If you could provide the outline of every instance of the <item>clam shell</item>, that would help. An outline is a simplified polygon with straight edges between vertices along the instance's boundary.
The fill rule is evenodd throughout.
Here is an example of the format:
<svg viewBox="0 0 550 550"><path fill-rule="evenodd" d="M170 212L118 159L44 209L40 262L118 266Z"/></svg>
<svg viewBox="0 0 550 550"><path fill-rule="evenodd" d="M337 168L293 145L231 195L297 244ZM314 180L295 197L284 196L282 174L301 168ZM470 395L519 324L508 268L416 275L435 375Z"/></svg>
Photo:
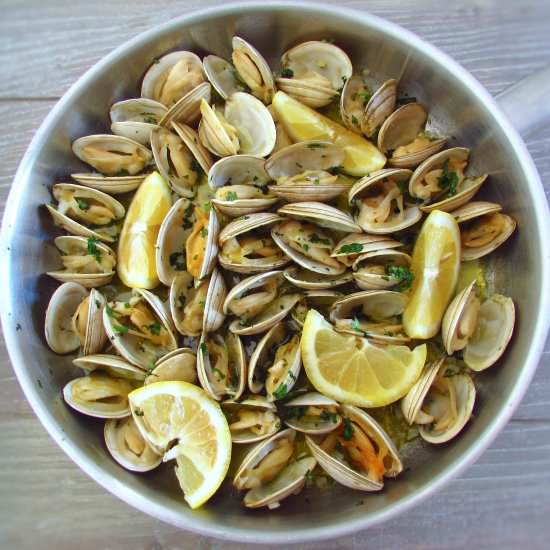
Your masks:
<svg viewBox="0 0 550 550"><path fill-rule="evenodd" d="M276 416L277 410L276 406L271 402L269 402L264 396L254 395L245 398L241 401L232 400L221 402L222 409L226 415L231 415L231 412L240 409L263 412L270 412L274 415L274 420L265 434L257 434L250 430L231 430L233 422L228 418L229 425L231 433L232 442L236 444L246 444L258 442L266 439L270 437L280 429L281 425L280 419ZM246 376L244 379L246 384Z"/></svg>
<svg viewBox="0 0 550 550"><path fill-rule="evenodd" d="M142 97L119 101L113 104L110 109L110 119L112 123L119 122L133 121L157 125L162 118L167 113L167 108L162 103Z"/></svg>
<svg viewBox="0 0 550 550"><path fill-rule="evenodd" d="M132 140L145 146L149 146L150 142L150 135L152 130L159 127L157 126L159 125L136 121L122 121L118 122L113 122L110 127L113 134L127 138Z"/></svg>
<svg viewBox="0 0 550 550"><path fill-rule="evenodd" d="M367 91L368 89L361 76L355 75L349 78L345 83L340 94L340 113L342 120L349 130L361 135L361 121L363 117L364 107L363 102L357 99L358 92Z"/></svg>
<svg viewBox="0 0 550 550"><path fill-rule="evenodd" d="M47 272L48 275L61 282L73 282L78 283L87 288L91 288L109 284L114 276L114 266L116 262L116 257L112 249L105 244L96 241L95 246L102 256L104 255L109 257L113 263L113 269L98 273L72 272L66 269ZM57 249L64 255L73 255L84 256L88 255L88 239L84 237L68 235L56 237L54 243Z"/></svg>
<svg viewBox="0 0 550 550"><path fill-rule="evenodd" d="M502 210L502 206L496 203L485 201L471 201L457 209L452 211L451 213L456 219L459 224L476 218L488 214L499 212Z"/></svg>
<svg viewBox="0 0 550 550"><path fill-rule="evenodd" d="M213 163L212 157L210 153L201 143L197 132L188 125L181 122L172 121L171 124L172 127L189 150L193 155L206 175L209 171Z"/></svg>
<svg viewBox="0 0 550 550"><path fill-rule="evenodd" d="M213 332L219 329L225 320L225 315L223 311L223 307L227 294L227 288L223 277L220 271L215 268L211 274L205 302L203 320L203 333Z"/></svg>
<svg viewBox="0 0 550 550"><path fill-rule="evenodd" d="M212 272L216 263L218 255L218 236L220 228L218 217L214 209L210 209L209 216L209 220L207 230L208 231L203 260L200 270L198 278L200 280L204 278Z"/></svg>
<svg viewBox="0 0 550 550"><path fill-rule="evenodd" d="M188 272L184 271L177 275L173 280L170 288L169 301L171 316L177 331L181 334L192 337L199 336L204 322L204 309L201 315L202 319L199 324L197 320L197 330L190 331L188 327L184 327L183 323L185 315L184 308L189 305L189 300L195 298L188 295L194 291L199 292L202 290L201 286L209 284L206 280L195 286L193 277ZM185 303L182 303L182 298L185 298ZM188 315L192 314L189 311Z"/></svg>
<svg viewBox="0 0 550 550"><path fill-rule="evenodd" d="M164 381L184 381L192 384L196 383L197 377L197 371L196 366L197 358L194 352L189 348L179 348L171 352L160 358L144 380L145 385L152 383Z"/></svg>
<svg viewBox="0 0 550 550"><path fill-rule="evenodd" d="M339 427L342 422L342 418L340 414L334 412L334 416L324 419L320 416L311 416L305 415L300 418L289 418L285 419L285 424L289 427L297 431L308 434L313 435L325 434ZM317 392L308 392L283 404L287 408L296 407L307 407L311 406L320 409L331 407L337 408L340 405L335 401Z"/></svg>
<svg viewBox="0 0 550 550"><path fill-rule="evenodd" d="M70 176L77 182L85 186L90 187L111 195L123 194L134 191L141 185L147 174L140 174L133 176L107 176L97 173L75 173Z"/></svg>
<svg viewBox="0 0 550 550"><path fill-rule="evenodd" d="M346 265L352 265L359 255L378 250L387 250L404 246L401 242L393 239L385 235L371 235L363 233L353 233L347 235L334 246L331 256L337 258Z"/></svg>
<svg viewBox="0 0 550 550"><path fill-rule="evenodd" d="M104 438L106 447L114 460L127 470L135 472L145 472L153 470L162 463L162 456L156 453L149 445L139 431L132 417L130 416L120 419L110 419L106 421L104 428ZM132 436L139 439L144 446L143 452L139 455L132 450L129 446L126 439L126 434L128 430L132 430Z"/></svg>
<svg viewBox="0 0 550 550"><path fill-rule="evenodd" d="M471 178L467 177L463 182L463 190L455 195L446 199L419 207L422 211L428 213L436 209L446 212L450 212L467 203L475 195L487 178L487 174Z"/></svg>
<svg viewBox="0 0 550 550"><path fill-rule="evenodd" d="M233 93L246 90L244 84L237 79L236 75L236 71L232 64L222 58L215 55L209 55L203 58L203 67L208 79L215 90L221 97L222 99L227 100Z"/></svg>
<svg viewBox="0 0 550 550"><path fill-rule="evenodd" d="M88 295L88 291L82 285L72 282L67 282L58 287L50 299L46 312L45 323L45 337L49 347L56 353L61 354L66 354L77 350L80 346L80 341L78 335L73 331L72 322L72 318L79 305Z"/></svg>
<svg viewBox="0 0 550 550"><path fill-rule="evenodd" d="M353 278L358 286L363 290L391 289L401 282L385 274L381 274L369 272L367 267L362 267L361 263L372 261L374 265L393 265L410 267L412 260L411 256L403 252L392 249L383 249L365 253L356 258L353 264L354 273Z"/></svg>
<svg viewBox="0 0 550 550"><path fill-rule="evenodd" d="M324 78L312 73L301 78L277 78L276 82L279 89L300 102L315 109L328 105L338 94L337 90L325 85L327 81Z"/></svg>
<svg viewBox="0 0 550 550"><path fill-rule="evenodd" d="M283 274L288 281L298 288L310 290L316 290L327 289L343 285L351 281L352 277L352 273L344 273L340 275L322 275L306 269L295 267L286 268Z"/></svg>
<svg viewBox="0 0 550 550"><path fill-rule="evenodd" d="M241 154L222 158L212 165L208 173L208 183L210 188L214 190L227 185L255 184L262 185L266 184L270 181L270 177L264 167L266 161L261 157Z"/></svg>
<svg viewBox="0 0 550 550"><path fill-rule="evenodd" d="M281 221L283 219L275 213L266 212L252 214L233 220L224 227L219 234L219 242L221 246L229 239L259 228L269 226Z"/></svg>
<svg viewBox="0 0 550 550"><path fill-rule="evenodd" d="M103 348L106 342L107 338L103 325L102 318L106 302L102 294L96 288L91 288L89 296L89 303L84 342L82 345L82 356L91 355L100 352Z"/></svg>
<svg viewBox="0 0 550 550"><path fill-rule="evenodd" d="M127 175L133 176L142 171L151 160L151 153L147 147L136 141L123 136L107 134L98 134L81 137L75 140L72 145L72 149L74 153L79 159L93 167L97 171L106 176L115 176L124 169ZM119 155L119 161L115 162L111 154L107 161L100 159L97 155L97 150L101 150ZM90 153L89 147L92 147L92 155Z"/></svg>
<svg viewBox="0 0 550 550"><path fill-rule="evenodd" d="M289 204L279 208L277 212L282 215L297 219L301 221L305 220L315 224L320 227L343 232L361 232L361 228L354 222L350 215L336 208L326 204L318 202L311 201L309 202L304 202Z"/></svg>
<svg viewBox="0 0 550 550"><path fill-rule="evenodd" d="M182 97L168 110L164 114L160 120L159 125L170 128L172 122L180 123L191 126L195 125L200 118L200 108L201 100L204 99L207 103L211 103L211 86L208 82L203 82L188 92Z"/></svg>
<svg viewBox="0 0 550 550"><path fill-rule="evenodd" d="M396 105L398 81L394 79L390 79L382 84L373 94L366 106L361 122L361 130L367 137L371 137L374 133L394 110Z"/></svg>
<svg viewBox="0 0 550 550"><path fill-rule="evenodd" d="M114 378L122 378L142 382L146 376L146 372L142 369L125 361L119 356L107 354L95 354L91 355L83 356L74 359L73 364L83 370L88 374L97 370L106 372L110 376Z"/></svg>
<svg viewBox="0 0 550 550"><path fill-rule="evenodd" d="M222 157L239 154L240 145L236 128L228 123L224 118L218 116L216 108L211 107L206 101L201 101L200 109L202 117L199 124L198 133L201 143L211 152L217 156Z"/></svg>

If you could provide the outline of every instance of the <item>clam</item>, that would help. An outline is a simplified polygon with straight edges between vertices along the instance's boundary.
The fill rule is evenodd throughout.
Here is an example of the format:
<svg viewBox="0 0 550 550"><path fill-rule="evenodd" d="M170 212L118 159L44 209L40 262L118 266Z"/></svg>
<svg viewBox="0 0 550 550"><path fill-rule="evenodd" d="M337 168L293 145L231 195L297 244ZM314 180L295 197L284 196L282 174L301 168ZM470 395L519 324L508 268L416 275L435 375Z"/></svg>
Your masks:
<svg viewBox="0 0 550 550"><path fill-rule="evenodd" d="M280 149L266 161L265 168L269 175L276 183L269 188L272 192L290 202L309 201L329 201L350 188L344 181L337 175L332 173L334 168L341 165L345 156L344 150L340 147L329 142L317 141L305 141Z"/></svg>
<svg viewBox="0 0 550 550"><path fill-rule="evenodd" d="M167 113L167 108L162 104L156 101L145 98L136 98L117 102L112 105L110 110L111 130L114 134L126 137L144 145L149 146L151 130L157 127L161 118Z"/></svg>
<svg viewBox="0 0 550 550"><path fill-rule="evenodd" d="M192 52L182 51L175 51L155 60L145 74L143 79L141 93L142 97L152 99L161 103L167 107L170 107L205 80L202 63L199 57Z"/></svg>
<svg viewBox="0 0 550 550"><path fill-rule="evenodd" d="M393 79L386 81L377 89L373 92L364 109L364 112L360 122L361 130L368 138L372 137L376 131L390 115L394 110L396 105L398 81Z"/></svg>
<svg viewBox="0 0 550 550"><path fill-rule="evenodd" d="M172 121L190 126L194 126L200 118L200 105L203 98L207 103L211 103L211 86L208 82L203 82L188 92L172 106L169 110L165 112L159 122L159 125L170 128Z"/></svg>
<svg viewBox="0 0 550 550"><path fill-rule="evenodd" d="M223 306L224 314L232 313L238 318L229 325L229 330L240 335L249 335L262 333L268 330L286 317L299 300L301 296L297 293L285 293L284 278L282 271L271 271L246 278L232 288L229 292Z"/></svg>
<svg viewBox="0 0 550 550"><path fill-rule="evenodd" d="M234 66L229 62L222 58L215 55L209 55L204 57L203 62L203 67L209 81L221 98L227 100L233 93L240 92L246 92L249 88L238 78L238 74Z"/></svg>
<svg viewBox="0 0 550 550"><path fill-rule="evenodd" d="M116 350L129 362L143 368L147 369L165 354L177 348L173 324L160 299L150 292L143 289L134 289L127 301L113 301L108 304L103 311L103 323L108 336Z"/></svg>
<svg viewBox="0 0 550 550"><path fill-rule="evenodd" d="M105 176L133 176L141 172L149 163L152 157L148 148L136 141L123 136L107 134L100 134L81 137L73 142L72 149L75 155L81 160Z"/></svg>
<svg viewBox="0 0 550 550"><path fill-rule="evenodd" d="M339 428L342 422L342 418L339 412L339 404L335 401L319 393L313 392L308 392L285 403L285 424L289 427L297 431L312 435L318 435L327 433Z"/></svg>
<svg viewBox="0 0 550 550"><path fill-rule="evenodd" d="M405 253L394 249L383 249L364 253L357 257L353 264L354 273L353 278L359 288L366 290L375 290L379 289L386 290L392 289L401 292L409 289L412 285L413 277L411 270L412 257Z"/></svg>
<svg viewBox="0 0 550 550"><path fill-rule="evenodd" d="M209 158L209 153L204 150L197 139L196 143L189 139L185 141L179 133L160 127L154 129L151 133L151 145L156 164L162 176L176 193L189 198L194 196L197 187L202 174L201 165L197 158ZM192 135L195 131L185 126L183 136L188 132ZM184 126L174 124L173 129L180 129ZM199 148L203 149L201 154L196 154ZM207 161L207 170L209 165Z"/></svg>
<svg viewBox="0 0 550 550"><path fill-rule="evenodd" d="M354 293L341 298L333 303L330 314L330 319L334 324L337 331L364 336L370 340L378 343L405 344L411 339L404 333L401 317L409 298L402 293L384 290L374 290Z"/></svg>
<svg viewBox="0 0 550 550"><path fill-rule="evenodd" d="M104 427L104 438L106 447L114 460L126 469L135 472L146 472L154 469L162 463L162 456L156 453L142 436L133 418L129 416L125 418L117 419L114 418L107 420Z"/></svg>
<svg viewBox="0 0 550 550"><path fill-rule="evenodd" d="M332 257L337 259L345 265L350 266L355 262L360 255L377 250L389 250L394 248L398 248L404 244L385 235L369 235L365 233L350 233L338 242L334 247L331 254Z"/></svg>
<svg viewBox="0 0 550 550"><path fill-rule="evenodd" d="M61 282L73 282L78 283L87 288L102 286L110 283L114 275L114 270L116 263L116 257L111 248L92 237L70 236L58 236L54 241L56 247L61 253L61 258L63 269L49 272L46 274Z"/></svg>
<svg viewBox="0 0 550 550"><path fill-rule="evenodd" d="M197 378L197 358L194 352L189 348L179 348L165 355L158 360L148 374L144 382L145 385L152 383L164 381L182 381L194 384Z"/></svg>
<svg viewBox="0 0 550 550"><path fill-rule="evenodd" d="M310 223L293 220L286 220L274 227L272 231L272 238L285 254L305 269L321 274L333 276L342 275L346 270L346 266L330 255L334 245L333 239L319 227Z"/></svg>
<svg viewBox="0 0 550 550"><path fill-rule="evenodd" d="M240 444L245 444L257 442L266 439L271 436L279 430L281 426L281 422L277 414L277 410L275 405L264 397L259 395L255 395L244 398L240 401L226 401L221 404L222 409L227 418L233 443Z"/></svg>
<svg viewBox="0 0 550 550"><path fill-rule="evenodd" d="M94 354L83 356L73 359L73 364L85 371L86 375L96 371L103 372L114 378L120 378L142 382L146 376L146 371L129 363L117 355L105 354Z"/></svg>
<svg viewBox="0 0 550 550"><path fill-rule="evenodd" d="M354 184L349 193L350 204L355 204L357 208L356 222L364 231L374 234L384 234L393 233L411 226L418 222L422 216L421 210L417 206L405 203L405 195L406 183L411 176L412 171L405 169L383 169L361 179Z"/></svg>
<svg viewBox="0 0 550 550"><path fill-rule="evenodd" d="M130 415L128 395L137 386L132 381L124 378L114 378L104 373L94 372L89 375L74 379L65 385L63 389L63 396L66 403L74 409L83 414L98 418L123 418Z"/></svg>
<svg viewBox="0 0 550 550"><path fill-rule="evenodd" d="M487 175L472 177L465 176L464 172L468 163L470 151L466 148L455 147L435 154L428 158L416 168L409 181L409 193L412 197L424 200L424 205L420 207L425 213L435 209L449 212L456 209L470 201L486 179Z"/></svg>
<svg viewBox="0 0 550 550"><path fill-rule="evenodd" d="M201 101L200 109L202 117L199 125L198 134L202 145L215 155L221 157L236 155L240 149L240 144L236 128L227 121L224 116L216 106L211 107L206 101Z"/></svg>
<svg viewBox="0 0 550 550"><path fill-rule="evenodd" d="M220 400L225 397L237 401L242 395L246 385L246 356L243 345L238 335L229 332L224 336L218 333L211 333L203 332L200 340L197 361L197 371L200 384L213 399Z"/></svg>
<svg viewBox="0 0 550 550"><path fill-rule="evenodd" d="M73 332L79 337L82 355L90 355L101 351L105 344L107 339L103 326L102 319L103 311L105 307L105 299L101 293L96 289L92 288L87 296L82 300L74 313L72 318Z"/></svg>
<svg viewBox="0 0 550 550"><path fill-rule="evenodd" d="M273 401L283 399L295 385L301 370L300 336L281 320L271 328L260 340L251 356L248 371L248 387L251 392L256 394L261 392L265 387L267 397L269 401Z"/></svg>
<svg viewBox="0 0 550 550"><path fill-rule="evenodd" d="M294 266L286 269L283 274L286 279L295 286L302 289L311 290L318 290L331 288L343 285L351 281L352 281L352 273L343 273L339 275L322 275L312 271Z"/></svg>
<svg viewBox="0 0 550 550"><path fill-rule="evenodd" d="M266 506L270 509L278 508L280 501L289 496L300 492L304 486L307 473L313 470L316 465L315 459L310 456L297 455L295 440L296 432L290 428L276 434L269 439L259 443L248 452L234 476L233 485L240 490L247 490L244 499L245 507L256 508Z"/></svg>
<svg viewBox="0 0 550 550"><path fill-rule="evenodd" d="M235 69L242 80L250 89L251 93L266 105L270 104L275 90L275 85L271 69L266 61L256 48L240 37L234 36L232 40L232 59Z"/></svg>
<svg viewBox="0 0 550 550"><path fill-rule="evenodd" d="M424 107L418 103L412 102L401 106L388 116L380 128L378 135L378 147L386 156L390 152L389 165L401 168L414 168L429 157L439 152L444 146L447 140L446 138L439 138L424 130L428 114Z"/></svg>
<svg viewBox="0 0 550 550"><path fill-rule="evenodd" d="M282 57L281 62L283 69L280 77L276 81L279 88L291 96L310 107L317 108L327 105L335 98L347 79L351 77L353 70L351 61L345 52L338 47L327 42L315 41L309 41L300 44L285 52Z"/></svg>
<svg viewBox="0 0 550 550"><path fill-rule="evenodd" d="M213 165L208 174L209 186L216 191L212 204L221 212L230 217L235 217L258 212L268 209L277 202L278 198L271 192L267 185L270 179L264 168L264 159L251 155L235 155L220 159Z"/></svg>
<svg viewBox="0 0 550 550"><path fill-rule="evenodd" d="M203 207L195 206L195 222L190 233L185 242L186 260L186 270L195 278L201 280L211 273L216 263L218 252L218 244L219 222L216 212L212 208L208 202Z"/></svg>
<svg viewBox="0 0 550 550"><path fill-rule="evenodd" d="M365 109L372 95L368 87L361 76L355 75L347 79L342 90L340 97L340 114L343 122L349 129L358 134L361 134L361 123Z"/></svg>
<svg viewBox="0 0 550 550"><path fill-rule="evenodd" d="M218 330L226 317L223 311L223 305L227 292L225 281L218 270L214 269L210 277L200 281L196 286L191 275L186 272L179 274L172 282L169 299L171 315L177 331L184 335L193 337L199 336L201 332L208 332Z"/></svg>
<svg viewBox="0 0 550 550"><path fill-rule="evenodd" d="M330 309L334 302L340 299L343 295L343 293L338 291L323 289L312 289L305 291L300 301L296 304L291 313L291 317L298 327L303 327L307 314L310 309L315 309L324 316L328 317Z"/></svg>
<svg viewBox="0 0 550 550"><path fill-rule="evenodd" d="M428 364L415 384L401 402L401 409L406 420L411 424L418 424L420 436L427 442L435 444L445 443L459 434L471 417L475 400L476 392L473 382L469 375L455 373L452 367L448 367L444 357Z"/></svg>
<svg viewBox="0 0 550 550"><path fill-rule="evenodd" d="M73 179L82 185L93 188L108 194L113 195L122 194L134 191L139 187L148 174L139 174L132 176L128 175L108 176L94 172L89 173L75 173L70 175Z"/></svg>
<svg viewBox="0 0 550 550"><path fill-rule="evenodd" d="M58 287L50 299L46 312L45 323L45 337L49 347L56 353L61 354L66 354L77 350L80 346L80 340L78 334L74 332L72 320L74 315L82 301L88 297L89 293L82 285L72 282L67 282Z"/></svg>
<svg viewBox="0 0 550 550"><path fill-rule="evenodd" d="M58 203L56 207L46 204L55 224L61 227L71 234L86 237L94 237L104 242L114 242L120 231L120 223L126 212L123 205L112 197L100 191L78 185L64 183L54 184L52 191L54 197Z"/></svg>
<svg viewBox="0 0 550 550"><path fill-rule="evenodd" d="M462 247L461 258L464 262L481 258L491 253L508 239L516 229L517 223L511 216L501 213L502 208L499 204L482 201L472 201L451 212L460 225Z"/></svg>
<svg viewBox="0 0 550 550"><path fill-rule="evenodd" d="M395 477L402 471L403 467L398 453L392 441L377 422L363 410L353 406L340 406L340 412L343 418L343 423L336 429L321 437L315 438L306 435L306 442L313 456L324 471L337 482L353 489L364 491L377 491L383 489L384 477Z"/></svg>
<svg viewBox="0 0 550 550"><path fill-rule="evenodd" d="M288 204L278 209L278 214L299 220L303 220L315 224L319 227L336 231L353 233L354 232L360 232L361 228L355 223L349 214L334 207L323 203L311 201Z"/></svg>
<svg viewBox="0 0 550 550"><path fill-rule="evenodd" d="M449 305L445 313L442 324L442 339L447 352L450 356L456 351L464 350L463 356L465 362L472 370L479 371L484 370L494 364L504 352L512 336L515 323L515 309L513 301L509 298L498 294L493 295L482 302L477 295L477 285L475 280L457 295Z"/></svg>
<svg viewBox="0 0 550 550"><path fill-rule="evenodd" d="M279 248L274 242L269 232L271 225L281 221L281 217L274 213L264 212L246 215L235 219L225 226L219 235L219 243L221 248L219 256L219 263L225 269L241 273L258 273L272 270L288 264L290 260Z"/></svg>

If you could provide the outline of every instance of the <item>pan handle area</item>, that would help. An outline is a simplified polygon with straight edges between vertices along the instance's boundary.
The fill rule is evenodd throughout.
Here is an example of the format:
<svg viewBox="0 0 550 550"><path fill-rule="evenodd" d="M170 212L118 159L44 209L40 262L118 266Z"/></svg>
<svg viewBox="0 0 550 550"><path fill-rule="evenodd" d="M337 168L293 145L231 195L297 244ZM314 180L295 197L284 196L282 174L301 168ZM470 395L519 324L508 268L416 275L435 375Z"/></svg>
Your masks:
<svg viewBox="0 0 550 550"><path fill-rule="evenodd" d="M550 123L550 64L544 68L526 77L498 95L495 100L523 138L535 133Z"/></svg>

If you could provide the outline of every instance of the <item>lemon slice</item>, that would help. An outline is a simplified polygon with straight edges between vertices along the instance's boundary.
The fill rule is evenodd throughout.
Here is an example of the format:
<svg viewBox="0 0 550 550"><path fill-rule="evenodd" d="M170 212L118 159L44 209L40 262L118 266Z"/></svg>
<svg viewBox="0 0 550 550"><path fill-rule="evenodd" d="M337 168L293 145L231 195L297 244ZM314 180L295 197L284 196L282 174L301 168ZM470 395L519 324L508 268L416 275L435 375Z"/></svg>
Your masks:
<svg viewBox="0 0 550 550"><path fill-rule="evenodd" d="M361 136L351 131L284 93L279 90L273 98L272 105L278 119L294 142L310 140L326 140L340 146L344 149L345 155L343 166L346 173L359 177L366 175L382 168L386 162L386 157L370 142Z"/></svg>
<svg viewBox="0 0 550 550"><path fill-rule="evenodd" d="M227 421L218 403L211 399L200 387L184 382L170 382L153 383L137 389L129 394L130 407L135 421L144 437L157 450L164 452L172 442L178 441L164 456L164 460L177 459L176 473L187 502L193 509L198 508L214 494L226 476L231 457L231 436Z"/></svg>
<svg viewBox="0 0 550 550"><path fill-rule="evenodd" d="M414 277L409 301L403 315L403 322L406 333L413 338L427 339L436 335L439 330L444 313L453 295L457 283L460 266L460 232L455 218L450 214L436 210L431 212L423 224L414 248L411 267Z"/></svg>
<svg viewBox="0 0 550 550"><path fill-rule="evenodd" d="M396 401L405 395L417 380L425 363L427 351L425 343L411 350L406 346L391 345L381 346L370 344L366 338L336 332L331 324L326 321L316 310L310 310L306 316L301 341L302 360L309 379L319 392L342 403L356 405L362 407L380 407Z"/></svg>
<svg viewBox="0 0 550 550"><path fill-rule="evenodd" d="M129 206L120 237L118 249L117 268L118 274L122 282L129 287L151 289L156 287L159 283L156 266L155 246L160 226L172 204L171 194L169 186L158 172L153 172L143 181Z"/></svg>

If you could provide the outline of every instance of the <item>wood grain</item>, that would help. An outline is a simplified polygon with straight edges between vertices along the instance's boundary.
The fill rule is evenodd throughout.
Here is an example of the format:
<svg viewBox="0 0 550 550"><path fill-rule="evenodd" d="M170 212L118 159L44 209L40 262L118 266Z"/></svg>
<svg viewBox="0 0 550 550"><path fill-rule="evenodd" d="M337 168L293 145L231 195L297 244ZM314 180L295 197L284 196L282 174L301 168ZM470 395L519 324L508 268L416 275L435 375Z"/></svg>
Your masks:
<svg viewBox="0 0 550 550"><path fill-rule="evenodd" d="M550 371L550 347L548 343L541 365L524 400L508 426L472 468L430 500L401 517L363 533L322 544L300 545L301 550L363 548L461 549L470 543L482 548L547 548L550 534ZM244 547L185 533L143 515L116 499L88 478L60 450L41 427L22 394L9 363L4 344L0 342L0 432L4 435L0 455L0 548L83 549L169 549L190 548L231 550ZM4 71L0 84L0 119L4 126L0 138L0 208L2 212L16 166L37 127L60 95L94 62L129 38L151 26L199 7L226 3L218 0L159 1L149 0L90 2L71 0L3 0L0 22L0 65ZM547 63L550 49L550 1L470 0L452 4L433 0L354 0L325 2L364 9L398 23L428 39L457 59L494 94ZM527 141L544 183L550 182L550 129Z"/></svg>

